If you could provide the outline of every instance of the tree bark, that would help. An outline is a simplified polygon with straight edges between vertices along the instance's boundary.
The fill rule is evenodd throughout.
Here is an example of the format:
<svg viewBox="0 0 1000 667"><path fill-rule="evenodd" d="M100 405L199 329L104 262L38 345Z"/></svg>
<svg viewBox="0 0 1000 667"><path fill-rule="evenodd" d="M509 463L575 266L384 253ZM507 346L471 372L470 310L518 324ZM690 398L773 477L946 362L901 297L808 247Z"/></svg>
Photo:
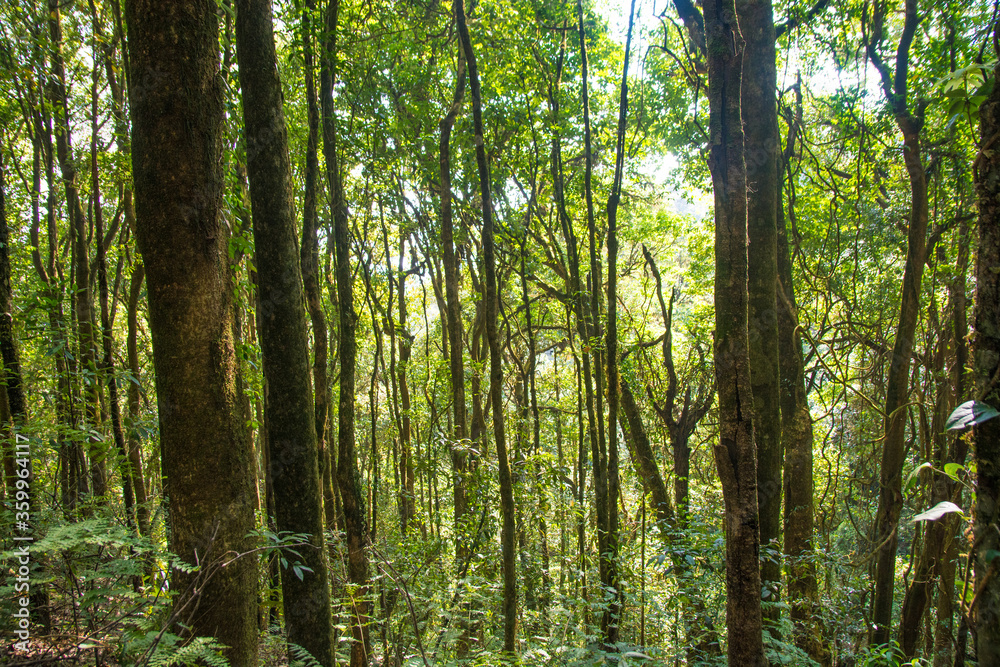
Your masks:
<svg viewBox="0 0 1000 667"><path fill-rule="evenodd" d="M881 458L879 499L875 529L877 556L872 607L872 644L887 644L890 636L895 582L895 566L898 542L897 526L902 505L902 473L905 449L905 432L909 387L909 365L913 349L916 324L920 311L920 293L925 254L928 213L928 193L926 176L921 158L920 132L923 121L908 108L908 78L909 48L919 23L917 0L906 0L904 25L896 55L896 70L892 75L881 57L880 49L886 9L884 5L876 6L872 20L872 34L867 44L868 58L880 73L883 91L903 137L903 157L910 183L911 199L908 220L907 246L899 316L886 385L883 450Z"/></svg>
<svg viewBox="0 0 1000 667"><path fill-rule="evenodd" d="M752 419L753 403L749 363L747 304L747 194L740 94L744 47L733 0L710 0L705 2L705 22L708 47L710 124L710 169L714 186L716 230L715 235L715 368L719 398L720 440L714 451L723 491L725 508L728 657L730 665L758 666L768 664L763 652L762 633L756 452Z"/></svg>
<svg viewBox="0 0 1000 667"><path fill-rule="evenodd" d="M312 394L306 317L295 231L296 224L287 141L269 0L237 0L236 35L247 152L247 170L251 201L259 300L259 333L263 372L267 385L266 420L271 476L275 499L277 531L307 536L309 545L298 550L303 569L281 568L284 616L288 642L306 649L321 665L333 665L335 658L332 637L314 404Z"/></svg>
<svg viewBox="0 0 1000 667"><path fill-rule="evenodd" d="M611 594L610 569L611 552L608 545L609 513L609 496L607 466L607 448L604 417L604 363L599 347L601 336L600 320L603 285L593 201L592 179L594 158L592 148L589 90L589 66L582 0L577 1L578 32L581 62L581 93L584 118L585 169L584 178L584 194L586 203L590 266L589 305L584 297L580 313L586 325L581 331L581 340L588 351L591 362L590 379L586 378L587 365L585 356L585 380L588 387L588 415L591 420L591 460L594 479L595 508L597 520L598 567L601 584L607 594ZM607 638L609 614L603 614L601 624L602 632ZM581 275L578 287L582 297L585 290Z"/></svg>
<svg viewBox="0 0 1000 667"><path fill-rule="evenodd" d="M1000 88L994 88L990 96L980 108L980 150L975 162L975 179L979 201L979 233L976 272L976 311L974 323L974 366L976 373L978 396L994 408L1000 407L1000 386L996 380L1000 368L1000 274L997 270L1000 265L1000 152L991 149L1000 135ZM1000 419L992 419L974 428L976 475L975 531L974 561L976 601L973 609L977 657L980 665L1000 664L1000 578L997 571L1000 561L995 555L1000 549L1000 533L997 526L1000 521ZM994 69L994 76L1000 74L999 66ZM1000 28L995 26L994 41Z"/></svg>
<svg viewBox="0 0 1000 667"><path fill-rule="evenodd" d="M319 112L315 87L314 40L313 20L316 15L315 0L306 0L302 15L303 65L306 88L308 133L303 210L303 232L301 241L300 260L306 303L312 327L313 343L313 390L315 410L315 428L321 480L330 474L327 470L327 449L329 445L326 426L330 411L331 395L328 376L329 350L327 321L322 301L320 278L318 232L319 222L317 203L319 196L319 174L318 153L319 131ZM332 529L334 524L327 523L326 529Z"/></svg>
<svg viewBox="0 0 1000 667"><path fill-rule="evenodd" d="M105 239L98 161L99 137L98 106L99 98L98 55L96 48L93 54L91 104L91 191L95 238L97 249L96 263L97 267L101 325L101 337L103 357L100 370L103 382L107 385L109 409L114 443L119 456L123 491L123 498L127 524L136 529L135 498L129 460L122 425L118 387L113 356L112 318L110 306ZM95 41L99 32L96 8L91 4Z"/></svg>
<svg viewBox="0 0 1000 667"><path fill-rule="evenodd" d="M499 303L490 174L484 139L480 82L476 56L471 40L465 12L464 0L453 0L459 35L466 58L472 102L475 146L483 217L482 241L484 261L485 303L485 321L486 337L490 352L490 392L495 442L498 457L502 520L501 535L504 585L503 604L504 628L504 652L513 655L515 651L515 640L517 613L517 599L515 551L515 513L512 477L506 443L502 385L503 377L501 348L497 326Z"/></svg>
<svg viewBox="0 0 1000 667"><path fill-rule="evenodd" d="M784 552L789 559L787 593L793 630L793 642L823 667L830 664L830 657L818 620L817 605L819 601L815 563L812 558L814 522L813 449L814 438L805 382L804 363L792 269L792 263L787 224L779 182L778 204L781 208L778 219L777 242L778 290L779 398L782 442L785 450L784 465ZM785 161L791 158L794 151L798 124L801 120L801 91L796 87L796 117L790 124L785 150ZM789 198L789 216L794 215L793 204Z"/></svg>
<svg viewBox="0 0 1000 667"><path fill-rule="evenodd" d="M619 528L618 503L620 480L618 446L619 392L620 379L618 354L617 282L618 264L617 213L621 197L625 155L625 137L627 126L628 100L628 72L635 12L635 0L631 1L630 11L620 91L614 178L611 192L607 204L608 236L608 280L607 295L608 309L606 345L608 388L608 460L607 469L608 491L607 505L608 517L607 531L608 567L606 584L612 594L602 625L606 627L605 636L608 646L614 649L619 639L623 597L622 584L619 574ZM600 285L595 285L595 289L600 289Z"/></svg>
<svg viewBox="0 0 1000 667"><path fill-rule="evenodd" d="M131 276L127 314L127 356L132 380L128 384L127 402L128 408L127 448L129 464L129 472L132 476L132 483L135 491L137 520L140 535L147 537L150 533L150 511L143 471L141 441L137 425L139 418L141 405L140 396L140 368L138 346L138 311L145 275L144 265L138 260Z"/></svg>
<svg viewBox="0 0 1000 667"><path fill-rule="evenodd" d="M781 577L780 544L783 454L780 429L777 300L777 261L776 257L778 172L779 145L776 94L776 65L775 32L771 0L738 0L737 9L741 30L746 39L741 101L744 123L748 191L754 194L747 199L749 248L748 252L749 332L751 379L754 404L754 435L757 451L757 487L760 522L760 542L767 551L761 561L761 577L767 604L763 613L769 631L777 637L780 608L777 604Z"/></svg>
<svg viewBox="0 0 1000 667"><path fill-rule="evenodd" d="M336 289L338 300L339 329L340 389L338 407L338 437L337 482L340 493L347 544L349 578L354 587L348 602L352 638L350 667L366 667L371 655L369 625L370 605L367 598L369 582L366 547L368 540L365 512L365 502L357 465L355 426L356 380L356 314L354 306L348 209L342 179L338 142L333 109L333 80L339 13L339 0L332 0L328 6L321 81L323 140L332 205L336 263Z"/></svg>
<svg viewBox="0 0 1000 667"><path fill-rule="evenodd" d="M657 522L661 525L661 530L671 525L674 520L674 513L669 493L661 475L637 404L628 382L623 377L620 382L621 401L625 419L622 421L628 426L630 451L636 471L645 492L651 496Z"/></svg>
<svg viewBox="0 0 1000 667"><path fill-rule="evenodd" d="M416 525L416 493L413 449L411 439L411 400L408 379L408 368L412 353L413 336L407 329L406 281L409 272L403 270L403 261L406 251L407 231L403 230L400 234L400 242L396 277L397 285L396 296L398 317L393 338L398 345L399 354L396 368L399 404L399 441L400 445L399 466L399 500L400 526L403 534Z"/></svg>
<svg viewBox="0 0 1000 667"><path fill-rule="evenodd" d="M249 667L257 665L256 568L253 557L233 558L254 547L247 535L254 527L254 491L250 442L242 409L243 393L234 346L231 278L227 255L227 233L220 213L222 181L221 167L222 94L219 75L218 30L215 3L194 0L183 8L147 0L128 0L125 7L129 29L129 92L133 134L132 162L136 196L137 238L146 270L166 496L170 499L170 550L188 564L201 563L198 573L173 573L174 608L192 636L211 636L227 646L226 655L232 665Z"/></svg>
<svg viewBox="0 0 1000 667"><path fill-rule="evenodd" d="M79 196L76 167L73 161L68 100L64 62L62 55L62 38L61 16L58 0L50 0L48 21L52 52L51 57L52 77L50 81L50 94L56 120L57 154L63 182L75 257L75 311L78 329L80 362L84 373L86 418L93 434L90 438L90 486L95 498L102 499L107 495L106 447L97 434L101 427L100 393L97 378L97 367L90 273L87 221Z"/></svg>
<svg viewBox="0 0 1000 667"><path fill-rule="evenodd" d="M447 333L450 351L449 364L454 422L453 441L450 448L453 471L454 526L457 536L467 536L464 524L468 510L467 488L468 442L469 435L466 405L463 354L464 349L461 318L459 262L455 252L451 178L451 135L464 95L466 83L466 70L463 52L459 49L455 91L449 111L440 124L439 164L441 188L440 196L441 236L447 306ZM467 555L467 541L460 537L455 544L456 563L462 563Z"/></svg>

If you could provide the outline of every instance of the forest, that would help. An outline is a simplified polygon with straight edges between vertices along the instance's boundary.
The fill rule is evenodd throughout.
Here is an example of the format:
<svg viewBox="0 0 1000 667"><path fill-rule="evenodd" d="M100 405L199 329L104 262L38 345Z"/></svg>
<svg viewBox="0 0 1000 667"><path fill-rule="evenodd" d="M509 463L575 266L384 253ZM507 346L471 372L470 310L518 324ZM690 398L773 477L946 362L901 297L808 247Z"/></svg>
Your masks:
<svg viewBox="0 0 1000 667"><path fill-rule="evenodd" d="M574 0L9 0L0 12L0 665L425 667L505 665L1000 666L1000 410L1000 5L982 0Z"/></svg>

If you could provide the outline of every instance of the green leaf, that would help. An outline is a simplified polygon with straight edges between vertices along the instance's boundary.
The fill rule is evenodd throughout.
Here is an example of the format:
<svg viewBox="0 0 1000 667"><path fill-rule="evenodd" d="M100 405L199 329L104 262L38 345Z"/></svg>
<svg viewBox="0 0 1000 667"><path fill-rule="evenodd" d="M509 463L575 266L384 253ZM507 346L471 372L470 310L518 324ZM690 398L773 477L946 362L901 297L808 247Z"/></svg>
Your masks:
<svg viewBox="0 0 1000 667"><path fill-rule="evenodd" d="M932 464L928 462L924 462L911 472L907 478L904 487L904 493L910 492L915 485L919 482L919 472L925 469L933 468Z"/></svg>
<svg viewBox="0 0 1000 667"><path fill-rule="evenodd" d="M963 465L956 463L949 463L944 466L944 473L954 480L958 482L958 472L965 469Z"/></svg>
<svg viewBox="0 0 1000 667"><path fill-rule="evenodd" d="M923 521L933 521L938 519L947 514L956 512L962 514L962 509L953 503L948 501L943 501L932 508L913 517L912 522Z"/></svg>
<svg viewBox="0 0 1000 667"><path fill-rule="evenodd" d="M988 550L984 556L985 563L990 563L1000 557L1000 551L996 550Z"/></svg>
<svg viewBox="0 0 1000 667"><path fill-rule="evenodd" d="M974 425L980 424L1000 415L998 411L989 405L980 401L972 400L961 404L954 410L948 419L946 425L946 431L957 431L964 430Z"/></svg>

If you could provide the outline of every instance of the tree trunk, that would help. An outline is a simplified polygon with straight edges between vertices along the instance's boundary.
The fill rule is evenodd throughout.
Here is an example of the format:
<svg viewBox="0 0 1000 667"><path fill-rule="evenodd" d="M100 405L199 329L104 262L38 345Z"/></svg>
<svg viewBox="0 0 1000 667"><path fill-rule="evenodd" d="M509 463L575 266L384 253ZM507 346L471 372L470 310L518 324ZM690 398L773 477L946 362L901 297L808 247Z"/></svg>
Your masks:
<svg viewBox="0 0 1000 667"><path fill-rule="evenodd" d="M449 111L440 124L439 162L441 187L440 196L441 234L447 306L447 333L449 344L449 365L454 421L453 441L450 448L453 471L454 522L456 538L455 553L458 568L467 556L467 541L462 537L467 537L465 523L468 510L467 488L468 442L469 435L466 405L463 354L464 349L461 318L459 262L455 253L451 177L451 134L463 100L466 81L464 53L459 49L455 91Z"/></svg>
<svg viewBox="0 0 1000 667"><path fill-rule="evenodd" d="M975 161L976 170L975 179L979 201L979 233L976 272L976 311L974 325L974 366L977 377L977 394L994 408L1000 407L1000 386L996 380L1000 367L1000 274L996 271L1000 263L1000 152L991 149L1000 133L1000 88L995 88L981 108L980 151ZM1000 559L995 557L1000 548L1000 533L996 530L1000 516L1000 419L992 419L974 428L976 475L975 531L975 577L976 605L971 611L975 620L976 654L980 665L1000 664L1000 577L997 572ZM1000 75L999 66L994 69L994 76Z"/></svg>
<svg viewBox="0 0 1000 667"><path fill-rule="evenodd" d="M909 48L920 20L917 11L917 0L906 0L904 26L896 56L896 71L892 75L881 57L880 48L886 9L882 4L875 8L872 20L874 38L867 45L868 57L881 75L883 91L903 136L903 156L911 187L910 213L908 219L907 249L902 286L901 305L886 386L883 448L880 469L880 487L875 529L877 556L872 607L872 644L881 645L889 642L893 604L898 536L897 526L902 504L902 476L905 448L905 430L909 389L909 366L914 344L915 329L920 310L920 294L925 252L928 217L928 194L926 176L921 159L920 132L922 121L910 112L907 99Z"/></svg>
<svg viewBox="0 0 1000 667"><path fill-rule="evenodd" d="M608 540L608 512L609 500L607 470L607 448L604 426L604 365L599 349L588 342L585 346L591 350L585 360L585 379L588 389L588 416L591 421L591 460L594 479L595 508L597 517L597 534L599 577L606 594L611 594L609 576L610 554ZM590 273L589 305L585 299L582 275L578 285L583 305L580 311L586 325L581 331L581 341L598 341L601 336L600 326L602 279L592 191L593 156L589 96L589 67L582 0L577 1L578 33L581 57L581 88L584 117L585 168L584 181L584 192L587 211L587 225L589 241ZM601 624L602 632L607 638L609 615L603 614ZM589 378L587 372L587 357L591 360Z"/></svg>
<svg viewBox="0 0 1000 667"><path fill-rule="evenodd" d="M112 319L111 315L105 243L105 235L98 163L99 134L98 109L99 95L98 52L93 53L91 104L91 193L97 255L96 262L97 266L101 324L101 337L103 357L100 370L103 382L107 385L109 409L112 426L112 436L119 456L123 491L123 498L127 525L136 529L135 499L128 455L122 425L117 381L113 356ZM92 5L95 38L99 31L96 10Z"/></svg>
<svg viewBox="0 0 1000 667"><path fill-rule="evenodd" d="M234 346L232 288L227 255L228 236L220 212L223 176L221 172L222 100L219 73L218 30L215 3L196 0L185 13L171 5L145 0L129 0L126 4L130 66L129 91L133 133L132 161L136 195L137 241L145 263L158 402L165 495L169 498L171 551L188 564L202 563L198 573L173 572L174 609L190 636L211 636L227 646L226 659L238 667L257 665L257 575L254 557L233 558L254 547L247 535L254 527L254 493L252 455Z"/></svg>
<svg viewBox="0 0 1000 667"><path fill-rule="evenodd" d="M608 311L606 343L606 351L608 386L608 456L607 472L608 488L607 507L608 517L607 532L608 565L606 585L612 594L602 625L606 628L605 637L607 645L614 650L619 640L623 598L622 584L619 574L619 528L618 505L620 481L618 446L619 392L620 381L618 352L617 283L617 257L618 253L617 214L621 196L625 154L625 135L627 127L628 97L628 71L635 11L635 0L631 2L630 12L620 91L614 179L607 205L608 235L608 282L607 295ZM600 291L599 283L593 288Z"/></svg>
<svg viewBox="0 0 1000 667"><path fill-rule="evenodd" d="M789 559L787 593L793 630L793 642L823 667L830 664L830 656L818 619L817 605L819 601L815 563L812 557L814 522L813 449L814 439L806 389L801 335L798 331L799 322L792 270L791 253L779 182L778 205L782 206L777 235L778 297L779 395L782 442L785 450L784 467L784 552ZM796 119L791 123L785 149L786 160L793 154L798 124L801 119L801 91L796 87ZM789 203L789 216L795 216Z"/></svg>
<svg viewBox="0 0 1000 667"><path fill-rule="evenodd" d="M501 348L497 326L499 303L490 174L484 142L481 90L476 55L473 48L466 19L464 0L454 0L454 8L460 38L467 64L473 110L474 132L483 221L482 238L485 280L485 321L486 337L490 352L490 392L495 442L498 457L502 520L501 535L504 585L503 602L504 630L504 652L513 655L515 651L515 638L517 614L517 600L515 550L515 513L512 477L506 443L503 407L503 376Z"/></svg>
<svg viewBox="0 0 1000 667"><path fill-rule="evenodd" d="M51 57L52 77L50 83L50 93L57 121L56 126L57 152L65 193L75 259L75 308L79 337L79 356L85 383L85 409L90 430L93 434L90 439L90 467L91 489L95 498L104 499L107 494L106 447L97 434L101 427L100 393L97 378L97 368L90 275L87 220L78 195L77 174L72 155L70 123L65 71L62 53L62 33L60 9L57 0L49 0L49 30L52 52Z"/></svg>
<svg viewBox="0 0 1000 667"><path fill-rule="evenodd" d="M352 638L350 667L366 667L371 655L369 624L370 606L368 600L368 558L365 550L368 539L365 515L365 504L357 464L355 437L356 314L354 308L348 209L343 185L333 109L333 64L336 53L336 33L338 28L339 0L332 0L328 7L321 79L324 147L332 205L336 261L336 283L339 313L340 390L338 408L338 442L337 479L342 505L348 555L348 576L354 587L348 605Z"/></svg>
<svg viewBox="0 0 1000 667"><path fill-rule="evenodd" d="M746 46L741 93L741 101L746 139L744 153L747 171L747 188L753 194L747 201L749 248L748 252L749 332L751 379L754 404L754 435L757 451L757 487L760 522L760 542L766 550L761 562L761 577L767 604L763 613L769 631L777 637L780 608L777 604L781 575L780 541L783 455L780 430L777 301L777 261L776 257L778 172L779 145L776 94L776 55L772 0L738 0L737 7L740 28L746 39Z"/></svg>
<svg viewBox="0 0 1000 667"><path fill-rule="evenodd" d="M395 328L394 340L398 343L399 355L396 367L400 414L399 427L400 452L399 463L399 505L401 533L406 534L410 527L416 525L416 497L414 459L411 437L411 400L408 379L408 369L412 351L413 336L406 328L407 309L405 288L408 272L403 270L403 260L406 253L406 241L409 234L405 231L401 231L398 257L397 284L396 294L398 319Z"/></svg>
<svg viewBox="0 0 1000 667"><path fill-rule="evenodd" d="M303 210L303 232L301 241L300 258L303 284L313 337L313 390L315 410L315 428L321 480L330 473L326 470L328 440L326 426L329 415L331 398L328 376L328 334L326 317L322 302L320 283L318 232L319 223L317 205L319 194L319 166L318 162L319 114L315 86L315 74L312 21L315 16L315 0L306 0L302 16L303 64L307 98L308 132ZM327 522L326 529L332 529L335 525Z"/></svg>
<svg viewBox="0 0 1000 667"><path fill-rule="evenodd" d="M296 223L281 90L274 45L270 0L237 0L236 33L253 225L259 299L259 327L263 372L267 383L266 424L278 532L305 535L310 545L298 550L303 569L281 568L284 616L288 642L306 649L321 665L332 665L335 660L332 638L314 405L312 395L306 316L295 232Z"/></svg>
<svg viewBox="0 0 1000 667"><path fill-rule="evenodd" d="M715 240L715 368L719 397L720 441L714 453L722 485L725 508L728 651L729 664L751 667L768 664L763 652L762 633L756 455L752 418L753 402L749 364L747 305L747 196L740 92L744 47L733 0L705 1L705 22L708 46L710 125L710 168L714 188L716 225Z"/></svg>
<svg viewBox="0 0 1000 667"><path fill-rule="evenodd" d="M669 494L661 474L637 405L628 382L623 377L620 382L621 401L625 419L622 421L628 426L630 451L636 471L645 491L651 498L657 521L663 531L674 522L674 513Z"/></svg>
<svg viewBox="0 0 1000 667"><path fill-rule="evenodd" d="M127 447L129 468L136 497L137 519L140 535L150 536L150 511L143 473L141 442L137 425L141 408L140 395L140 368L138 348L138 308L145 276L145 268L138 260L131 277L127 315L127 354L132 381L128 383L127 403L129 416L127 434Z"/></svg>

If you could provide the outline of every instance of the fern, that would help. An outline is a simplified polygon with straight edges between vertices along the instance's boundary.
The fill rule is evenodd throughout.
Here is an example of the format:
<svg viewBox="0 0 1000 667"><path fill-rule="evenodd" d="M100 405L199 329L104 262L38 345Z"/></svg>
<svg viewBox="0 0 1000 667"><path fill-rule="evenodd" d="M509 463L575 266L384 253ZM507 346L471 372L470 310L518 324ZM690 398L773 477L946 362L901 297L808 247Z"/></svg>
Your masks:
<svg viewBox="0 0 1000 667"><path fill-rule="evenodd" d="M307 650L297 644L289 643L287 648L294 659L291 663L290 667L323 667Z"/></svg>
<svg viewBox="0 0 1000 667"><path fill-rule="evenodd" d="M170 635L171 641L167 641L166 634L147 663L149 667L195 667L206 664L210 667L229 667L229 663L223 656L221 652L224 647L212 638L204 637L197 637L190 642L178 648L176 646L177 636Z"/></svg>

